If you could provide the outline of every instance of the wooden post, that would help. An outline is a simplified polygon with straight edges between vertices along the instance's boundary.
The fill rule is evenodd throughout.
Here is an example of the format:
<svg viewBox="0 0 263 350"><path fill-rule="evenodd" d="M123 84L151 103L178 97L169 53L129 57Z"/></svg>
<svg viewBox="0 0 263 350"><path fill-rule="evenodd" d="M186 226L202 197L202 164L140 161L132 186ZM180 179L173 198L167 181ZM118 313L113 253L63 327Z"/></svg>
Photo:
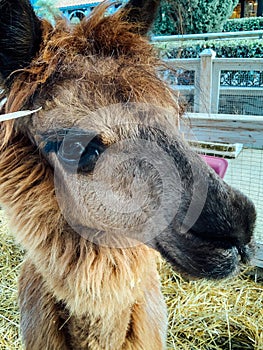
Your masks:
<svg viewBox="0 0 263 350"><path fill-rule="evenodd" d="M200 88L199 107L199 112L207 113L211 113L211 109L212 87L212 83L213 59L215 58L216 54L212 49L205 49L200 55L200 85L199 90Z"/></svg>

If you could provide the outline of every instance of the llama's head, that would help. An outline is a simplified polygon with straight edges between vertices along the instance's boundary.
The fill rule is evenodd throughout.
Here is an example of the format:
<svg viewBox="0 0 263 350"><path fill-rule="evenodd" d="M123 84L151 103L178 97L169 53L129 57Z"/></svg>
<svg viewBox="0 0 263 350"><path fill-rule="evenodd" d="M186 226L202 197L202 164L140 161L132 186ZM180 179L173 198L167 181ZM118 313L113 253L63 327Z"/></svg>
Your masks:
<svg viewBox="0 0 263 350"><path fill-rule="evenodd" d="M0 69L6 102L1 113L10 113L19 110L43 108L32 115L2 123L1 130L2 153L20 139L34 150L39 150L39 161L52 170L57 201L65 219L65 225L70 225L74 230L72 234L82 235L95 244L107 245L111 247L124 247L139 244L147 244L157 250L177 269L193 276L220 278L236 270L241 261L247 261L251 254L255 212L254 206L248 198L222 181L186 144L178 131L179 108L174 94L158 76L158 69L161 65L147 41L145 35L153 20L159 1L146 1L132 0L122 9L110 16L105 15L108 5L102 5L94 11L92 15L73 27L63 21L59 21L54 28L47 22L38 20L27 0L0 0ZM25 191L21 191L21 198L27 199ZM13 157L24 157L21 153L15 153Z"/></svg>

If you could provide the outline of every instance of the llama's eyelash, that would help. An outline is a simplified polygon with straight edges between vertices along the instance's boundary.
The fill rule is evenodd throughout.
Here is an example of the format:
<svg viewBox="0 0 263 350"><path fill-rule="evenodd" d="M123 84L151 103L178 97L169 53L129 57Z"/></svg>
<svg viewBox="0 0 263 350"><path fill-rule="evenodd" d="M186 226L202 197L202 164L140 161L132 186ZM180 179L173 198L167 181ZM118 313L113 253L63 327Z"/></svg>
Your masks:
<svg viewBox="0 0 263 350"><path fill-rule="evenodd" d="M81 130L72 128L71 129L65 128L64 128L56 130L48 131L45 133L41 134L42 145L42 149L45 154L48 154L52 152L57 153L62 143L67 135L72 134L72 135L81 133Z"/></svg>
<svg viewBox="0 0 263 350"><path fill-rule="evenodd" d="M40 135L41 142L40 146L41 146L43 153L47 154L52 153L52 152L57 153L63 141L64 137L68 134L69 130L70 129L63 128L63 129L48 131Z"/></svg>
<svg viewBox="0 0 263 350"><path fill-rule="evenodd" d="M57 153L62 143L62 141L47 141L45 144L45 146L43 148L44 153L47 154L54 152Z"/></svg>

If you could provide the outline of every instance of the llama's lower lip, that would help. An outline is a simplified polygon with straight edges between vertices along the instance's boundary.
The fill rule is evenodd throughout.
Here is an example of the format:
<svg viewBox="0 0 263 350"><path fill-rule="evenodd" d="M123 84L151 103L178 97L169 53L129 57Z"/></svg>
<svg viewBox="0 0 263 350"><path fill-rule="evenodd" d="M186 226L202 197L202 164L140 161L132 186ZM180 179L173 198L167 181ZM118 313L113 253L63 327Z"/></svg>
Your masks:
<svg viewBox="0 0 263 350"><path fill-rule="evenodd" d="M220 240L207 239L196 235L189 231L187 235L179 235L175 233L171 236L177 236L177 238L174 242L174 248L172 248L172 243L168 246L164 246L158 238L154 241L154 248L159 251L165 260L169 261L173 268L182 274L192 278L206 278L217 279L224 278L230 275L235 274L239 271L240 265L248 263L253 256L253 244L250 243L242 245L235 242ZM202 251L207 251L207 254L203 255Z"/></svg>
<svg viewBox="0 0 263 350"><path fill-rule="evenodd" d="M191 231L191 235L192 235L198 240L201 242L206 243L208 242L213 243L216 248L227 250L230 249L234 249L236 250L241 262L245 264L249 262L252 258L254 254L253 246L253 242L251 242L247 244L240 245L239 243L225 237L225 239L220 240L216 239L212 241L210 237L209 238L204 234L196 233L195 231Z"/></svg>
<svg viewBox="0 0 263 350"><path fill-rule="evenodd" d="M234 275L238 272L240 267L240 263L238 257L239 256L236 248L233 247L232 250L233 257L236 257L236 262L233 264L232 260L229 264L229 269L221 268L219 268L218 264L216 264L211 268L207 269L207 264L204 269L200 269L200 266L195 266L192 262L191 265L191 272L189 269L189 264L187 270L184 265L179 260L175 259L173 259L169 261L173 268L179 272L182 276L188 280L193 280L201 278L203 278L215 280L225 278L229 276L230 275Z"/></svg>

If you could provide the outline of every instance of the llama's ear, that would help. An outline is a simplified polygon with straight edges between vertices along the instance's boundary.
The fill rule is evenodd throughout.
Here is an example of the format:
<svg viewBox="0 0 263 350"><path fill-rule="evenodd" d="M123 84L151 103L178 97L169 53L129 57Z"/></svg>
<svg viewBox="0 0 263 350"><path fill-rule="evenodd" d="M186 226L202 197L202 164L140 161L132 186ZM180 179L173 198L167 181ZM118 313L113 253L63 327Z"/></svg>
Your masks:
<svg viewBox="0 0 263 350"><path fill-rule="evenodd" d="M39 49L41 40L41 23L35 14L29 0L0 0L0 72L1 78L5 81L11 73L18 69L24 68L29 65L29 64Z"/></svg>
<svg viewBox="0 0 263 350"><path fill-rule="evenodd" d="M131 0L126 4L127 5L123 8L128 11L125 19L130 22L133 23L137 23L138 25L138 30L141 35L145 35L147 33L151 26L155 18L160 4L160 0Z"/></svg>

